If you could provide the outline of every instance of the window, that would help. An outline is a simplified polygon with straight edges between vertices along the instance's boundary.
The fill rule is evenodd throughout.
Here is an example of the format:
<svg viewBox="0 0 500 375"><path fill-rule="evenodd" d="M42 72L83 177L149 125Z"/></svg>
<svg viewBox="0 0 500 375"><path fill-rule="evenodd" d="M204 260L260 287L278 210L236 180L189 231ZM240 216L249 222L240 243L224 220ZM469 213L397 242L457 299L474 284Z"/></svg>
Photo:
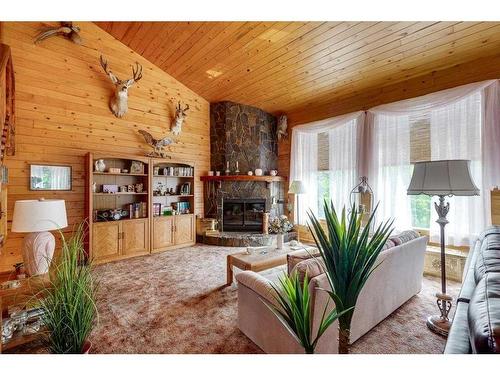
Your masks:
<svg viewBox="0 0 500 375"><path fill-rule="evenodd" d="M426 161L431 159L431 147L430 138L431 134L430 119L428 115L410 117L410 164L421 161ZM426 195L418 195L414 196L410 196L411 214L411 224L413 228L430 229L431 206L431 197Z"/></svg>

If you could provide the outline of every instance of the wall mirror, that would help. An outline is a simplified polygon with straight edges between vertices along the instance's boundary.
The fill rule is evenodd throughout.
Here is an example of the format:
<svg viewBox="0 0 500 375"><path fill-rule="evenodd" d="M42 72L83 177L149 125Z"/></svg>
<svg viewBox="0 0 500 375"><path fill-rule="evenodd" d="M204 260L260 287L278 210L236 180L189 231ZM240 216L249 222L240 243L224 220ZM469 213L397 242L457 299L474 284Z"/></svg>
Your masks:
<svg viewBox="0 0 500 375"><path fill-rule="evenodd" d="M36 190L38 191L43 190L47 191L48 190L71 190L72 186L72 166L50 165L30 165L30 190Z"/></svg>

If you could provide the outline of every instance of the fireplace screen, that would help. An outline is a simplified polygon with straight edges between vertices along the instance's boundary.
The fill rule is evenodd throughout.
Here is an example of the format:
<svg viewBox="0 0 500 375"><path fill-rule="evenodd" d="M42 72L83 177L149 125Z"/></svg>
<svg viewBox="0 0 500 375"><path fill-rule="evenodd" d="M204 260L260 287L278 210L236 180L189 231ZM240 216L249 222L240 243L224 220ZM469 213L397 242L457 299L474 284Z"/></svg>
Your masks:
<svg viewBox="0 0 500 375"><path fill-rule="evenodd" d="M265 211L265 200L261 199L227 199L223 201L223 231L256 231L260 232L262 229L263 215Z"/></svg>

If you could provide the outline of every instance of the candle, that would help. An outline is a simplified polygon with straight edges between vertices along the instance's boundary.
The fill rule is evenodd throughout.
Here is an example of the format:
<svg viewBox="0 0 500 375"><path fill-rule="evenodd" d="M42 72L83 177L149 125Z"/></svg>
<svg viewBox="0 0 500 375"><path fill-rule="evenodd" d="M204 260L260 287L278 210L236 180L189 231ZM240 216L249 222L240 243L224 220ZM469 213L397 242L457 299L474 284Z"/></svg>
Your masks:
<svg viewBox="0 0 500 375"><path fill-rule="evenodd" d="M240 168L239 167L239 164L237 160L236 162L236 169Z"/></svg>
<svg viewBox="0 0 500 375"><path fill-rule="evenodd" d="M226 168L229 169L229 161L227 161Z"/></svg>

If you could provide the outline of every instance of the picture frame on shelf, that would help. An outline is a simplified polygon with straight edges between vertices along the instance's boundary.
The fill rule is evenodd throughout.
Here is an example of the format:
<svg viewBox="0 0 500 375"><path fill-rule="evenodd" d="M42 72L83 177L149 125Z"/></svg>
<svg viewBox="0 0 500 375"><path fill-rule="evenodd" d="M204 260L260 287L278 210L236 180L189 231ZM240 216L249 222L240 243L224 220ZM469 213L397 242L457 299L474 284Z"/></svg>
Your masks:
<svg viewBox="0 0 500 375"><path fill-rule="evenodd" d="M143 163L140 161L135 161L135 160L131 162L130 171L131 174L144 174L144 163Z"/></svg>

